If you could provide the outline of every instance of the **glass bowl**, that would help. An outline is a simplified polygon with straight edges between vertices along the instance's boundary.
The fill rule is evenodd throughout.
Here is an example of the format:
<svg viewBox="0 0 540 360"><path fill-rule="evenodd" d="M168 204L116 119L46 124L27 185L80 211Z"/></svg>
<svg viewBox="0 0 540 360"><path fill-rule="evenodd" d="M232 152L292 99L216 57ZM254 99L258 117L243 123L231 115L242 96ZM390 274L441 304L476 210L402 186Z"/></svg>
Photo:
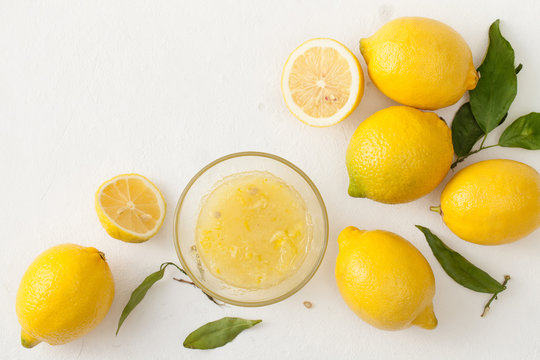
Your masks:
<svg viewBox="0 0 540 360"><path fill-rule="evenodd" d="M300 290L313 276L317 270L324 256L328 239L328 219L325 205L317 188L304 172L288 161L272 154L257 152L242 152L228 155L215 160L200 170L189 182L180 196L175 212L174 225L174 244L181 264L194 283L206 293L214 298L229 304L240 306L263 306L278 302L285 299ZM251 171L267 171L280 178L295 189L301 196L305 202L312 221L312 238L305 258L301 266L295 273L276 285L267 288L252 290L234 287L212 275L198 255L196 245L196 226L202 200L220 180L232 174Z"/></svg>

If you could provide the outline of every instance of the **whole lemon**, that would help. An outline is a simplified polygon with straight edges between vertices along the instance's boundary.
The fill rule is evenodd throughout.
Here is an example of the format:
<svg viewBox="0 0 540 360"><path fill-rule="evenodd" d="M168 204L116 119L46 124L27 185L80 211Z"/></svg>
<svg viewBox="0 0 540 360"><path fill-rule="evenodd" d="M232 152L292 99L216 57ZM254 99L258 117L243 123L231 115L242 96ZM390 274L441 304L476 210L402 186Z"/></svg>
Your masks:
<svg viewBox="0 0 540 360"><path fill-rule="evenodd" d="M23 277L18 290L16 302L16 310L21 328L21 342L24 347L30 348L41 342L46 342L52 345L58 345L67 343L87 333L99 324L107 313L112 303L114 295L114 284L111 272L103 254L93 247L84 247L72 244L64 244L50 248L38 256L29 267Z"/></svg>
<svg viewBox="0 0 540 360"><path fill-rule="evenodd" d="M459 171L447 184L441 195L441 210L444 221L453 233L467 241L484 245L495 245L508 243L516 241L531 233L540 226L540 174L530 166L517 161L502 159L495 159L478 162Z"/></svg>
<svg viewBox="0 0 540 360"><path fill-rule="evenodd" d="M430 265L420 252L410 243L403 238L393 233L381 230L363 231L353 227L347 227L338 236L339 252L336 263L335 273L337 284L342 296L349 307L361 318L368 323L378 328L386 330L399 330L415 325L427 329L434 329L437 325L437 320L434 314L432 300L435 293L435 281Z"/></svg>
<svg viewBox="0 0 540 360"><path fill-rule="evenodd" d="M406 106L394 106L379 111L362 122L357 128L350 141L346 156L346 163L350 180L348 192L352 197L365 197L384 203L405 203L421 197L435 189L449 171L453 157L453 149L450 129L435 113L425 112Z"/></svg>
<svg viewBox="0 0 540 360"><path fill-rule="evenodd" d="M474 89L479 79L473 63L471 51L464 39L457 32L447 25L433 19L418 17L402 17L389 22L383 26L372 36L360 40L360 50L368 66L368 72L370 77L379 90L392 99L400 103L422 109L428 109L432 110L448 106L457 102L467 90Z"/></svg>

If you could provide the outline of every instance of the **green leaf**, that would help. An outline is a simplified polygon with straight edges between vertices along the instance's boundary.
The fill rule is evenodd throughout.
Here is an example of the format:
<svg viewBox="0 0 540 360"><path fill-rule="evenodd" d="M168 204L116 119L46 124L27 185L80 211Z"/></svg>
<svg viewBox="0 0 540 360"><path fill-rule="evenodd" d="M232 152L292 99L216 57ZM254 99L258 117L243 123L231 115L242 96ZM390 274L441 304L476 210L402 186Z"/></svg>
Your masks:
<svg viewBox="0 0 540 360"><path fill-rule="evenodd" d="M517 93L517 81L516 70L514 66L514 51L511 45L501 34L499 27L499 20L497 20L490 26L489 33L490 43L485 58L478 70L480 74L480 78L475 89L469 91L472 112L478 124L486 134L498 126L502 121Z"/></svg>
<svg viewBox="0 0 540 360"><path fill-rule="evenodd" d="M165 270L167 266L172 265L176 267L185 274L185 272L174 263L167 262L162 264L159 270L147 276L143 281L132 293L130 298L128 302L125 306L119 319L116 334L117 335L120 328L123 323L127 317L132 311L143 299L150 288L158 281L163 278Z"/></svg>
<svg viewBox="0 0 540 360"><path fill-rule="evenodd" d="M506 147L517 147L532 150L536 150L540 149L540 113L532 112L517 119L503 132L499 140L499 145Z"/></svg>
<svg viewBox="0 0 540 360"><path fill-rule="evenodd" d="M188 335L183 344L184 347L194 349L212 349L223 346L234 339L241 332L263 321L261 320L250 320L232 317L224 317L222 319L205 324Z"/></svg>
<svg viewBox="0 0 540 360"><path fill-rule="evenodd" d="M458 157L468 155L473 147L484 134L484 132L477 123L471 111L470 103L468 102L460 107L453 120L451 128L452 130L452 140L454 151Z"/></svg>
<svg viewBox="0 0 540 360"><path fill-rule="evenodd" d="M427 228L416 224L417 228L422 231L434 255L446 273L459 284L477 292L496 294L506 289L506 287L502 285L488 274L471 263L461 255L448 247L436 236Z"/></svg>

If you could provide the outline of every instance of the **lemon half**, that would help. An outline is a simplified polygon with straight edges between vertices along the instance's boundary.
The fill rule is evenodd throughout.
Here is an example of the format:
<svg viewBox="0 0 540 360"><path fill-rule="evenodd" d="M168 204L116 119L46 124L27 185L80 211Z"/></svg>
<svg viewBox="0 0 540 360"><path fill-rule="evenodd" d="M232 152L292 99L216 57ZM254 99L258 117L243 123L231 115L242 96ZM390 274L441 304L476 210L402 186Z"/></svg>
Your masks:
<svg viewBox="0 0 540 360"><path fill-rule="evenodd" d="M143 242L155 235L159 230L164 220L166 205L162 195L155 185L142 175L134 174L122 174L107 181L100 186L95 196L95 205L98 218L109 235L117 239L128 242Z"/></svg>
<svg viewBox="0 0 540 360"><path fill-rule="evenodd" d="M363 94L364 86L364 81L362 69L355 55L342 44L332 39L319 38L306 41L291 53L285 65L282 76L282 92L287 106L294 116L306 124L317 127L324 127L336 124L343 120L357 107Z"/></svg>

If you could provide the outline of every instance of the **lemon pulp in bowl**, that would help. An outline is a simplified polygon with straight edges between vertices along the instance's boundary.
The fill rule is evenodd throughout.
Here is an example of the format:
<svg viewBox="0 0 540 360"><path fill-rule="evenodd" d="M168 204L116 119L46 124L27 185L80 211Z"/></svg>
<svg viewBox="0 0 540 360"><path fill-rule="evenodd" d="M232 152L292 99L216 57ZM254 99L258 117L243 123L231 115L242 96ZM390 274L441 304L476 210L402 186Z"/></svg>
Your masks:
<svg viewBox="0 0 540 360"><path fill-rule="evenodd" d="M307 254L312 236L311 218L304 201L298 192L278 177L269 172L257 171L250 171L230 175L219 181L202 201L201 209L197 220L195 241L198 253L208 269L214 276L233 286L246 289L264 289L278 284L296 272L302 264Z"/></svg>
<svg viewBox="0 0 540 360"><path fill-rule="evenodd" d="M215 160L204 167L188 182L180 197L176 208L174 224L174 244L181 264L192 281L207 294L218 300L237 306L264 306L284 300L301 289L315 274L324 256L328 239L328 219L324 202L315 185L303 171L287 160L272 154L257 152L241 152L224 156ZM288 272L283 271L266 284L279 283L266 287L263 281L258 285L251 285L245 280L237 280L242 286L232 285L233 279L227 279L225 273L217 274L211 267L209 254L201 255L202 250L198 238L198 222L202 210L213 191L235 175L258 174L265 178L281 180L281 185L285 185L298 197L291 195L293 199L281 208L283 213L294 202L304 203L307 227L307 235L305 247L296 245L298 252ZM221 270L237 266L242 260L231 261L230 253L215 251L215 258L223 257ZM267 274L274 274L275 267L270 266L274 261L270 260L266 262L261 261L262 265L268 264ZM251 273L253 266L245 266L239 273ZM260 254L263 261L268 254ZM283 252L284 259L288 250ZM247 222L252 230L251 223ZM240 225L245 226L242 221Z"/></svg>

